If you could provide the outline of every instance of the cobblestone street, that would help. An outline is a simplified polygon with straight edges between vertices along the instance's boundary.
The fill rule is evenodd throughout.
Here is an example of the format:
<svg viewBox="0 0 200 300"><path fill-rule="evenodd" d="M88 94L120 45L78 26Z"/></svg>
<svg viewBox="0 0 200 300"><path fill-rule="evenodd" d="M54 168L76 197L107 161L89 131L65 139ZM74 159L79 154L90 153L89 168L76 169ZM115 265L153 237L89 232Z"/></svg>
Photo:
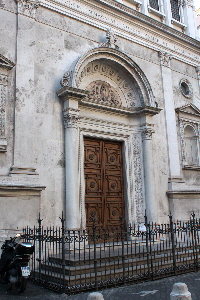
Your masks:
<svg viewBox="0 0 200 300"><path fill-rule="evenodd" d="M100 291L103 295L105 300L119 300L123 299L130 300L137 300L141 299L152 300L166 300L170 299L170 293L172 290L173 284L178 282L182 282L186 283L190 292L192 296L192 300L200 300L200 272L196 273L192 273L184 275L176 276L154 281L131 285L114 288L107 289ZM60 294L50 291L28 282L27 289L23 294L17 294L14 288L11 292L8 292L8 285L0 284L0 300L24 300L26 299L33 300L39 299L46 300L66 299L71 300L86 300L89 293L83 293L69 296L65 294Z"/></svg>

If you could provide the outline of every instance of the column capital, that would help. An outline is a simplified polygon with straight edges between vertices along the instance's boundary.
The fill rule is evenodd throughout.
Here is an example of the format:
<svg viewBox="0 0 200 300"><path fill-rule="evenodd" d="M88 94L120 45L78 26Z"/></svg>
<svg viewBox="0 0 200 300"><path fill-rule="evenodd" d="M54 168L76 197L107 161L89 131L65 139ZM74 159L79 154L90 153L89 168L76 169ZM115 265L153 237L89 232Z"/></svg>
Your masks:
<svg viewBox="0 0 200 300"><path fill-rule="evenodd" d="M69 108L63 110L63 115L64 127L67 128L76 128L78 127L79 115L79 109Z"/></svg>
<svg viewBox="0 0 200 300"><path fill-rule="evenodd" d="M160 58L160 62L161 66L168 67L170 68L170 62L172 58L171 54L167 53L168 52L159 51L158 54Z"/></svg>
<svg viewBox="0 0 200 300"><path fill-rule="evenodd" d="M35 18L36 9L38 8L40 4L39 0L16 0L16 1L18 4L18 12L25 15L30 17Z"/></svg>
<svg viewBox="0 0 200 300"><path fill-rule="evenodd" d="M200 66L197 66L196 69L198 80L200 80Z"/></svg>
<svg viewBox="0 0 200 300"><path fill-rule="evenodd" d="M144 126L142 132L142 138L143 142L145 140L151 140L152 138L152 134L155 133L154 128L153 130L152 126Z"/></svg>

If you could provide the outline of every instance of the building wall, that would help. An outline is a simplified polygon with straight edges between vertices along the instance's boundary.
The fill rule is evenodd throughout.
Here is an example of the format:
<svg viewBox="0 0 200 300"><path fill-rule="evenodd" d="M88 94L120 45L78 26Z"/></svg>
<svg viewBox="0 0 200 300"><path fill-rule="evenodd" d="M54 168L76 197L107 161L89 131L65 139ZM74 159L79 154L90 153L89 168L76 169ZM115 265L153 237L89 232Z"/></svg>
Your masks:
<svg viewBox="0 0 200 300"><path fill-rule="evenodd" d="M16 3L10 0L6 1L2 0L0 5L1 33L0 53L9 67L0 66L0 73L8 76L6 103L6 151L0 152L0 187L1 193L0 206L6 218L0 220L0 227L4 232L18 228L24 225L36 223L37 216L40 211L44 224L60 224L59 218L66 205L66 175L65 130L63 122L63 100L57 96L56 92L61 88L60 81L68 70L74 70L76 63L89 51L106 43L106 32L111 27L117 39L116 44L119 48L120 55L124 54L132 60L145 75L149 83L160 112L151 117L151 125L155 133L152 134L152 181L158 222L166 222L171 208L176 218L184 219L188 218L193 208L199 217L199 170L182 170L180 135L177 115L174 109L191 104L200 109L199 83L196 68L199 64L199 42L194 39L194 30L185 34L180 31L185 27L180 24L172 25L167 25L167 17L163 23L158 16L147 11L143 14L144 3L139 7L135 1L107 1L108 7L103 2L89 1L81 4L77 1L60 1L60 4L49 0L26 2L21 0ZM143 119L137 116L132 119L111 114L112 122L123 122L125 127L130 133L136 129L140 139L141 176L142 180L141 187L143 195L143 211L149 198L145 190L144 178L145 168L143 157L144 152L141 131ZM181 79L187 79L192 88L192 98L187 98L180 92L180 83ZM127 198L131 198L130 202L135 204L136 182L132 176L128 185ZM178 152L173 155L179 159L175 163L180 172L173 179L173 158L169 156L177 146ZM134 204L132 209L128 207L129 221L136 221L136 212L131 214L131 209L135 210ZM96 116L108 122L110 117L105 113L95 112ZM83 119L91 115L91 111L82 108L80 113ZM161 56L160 51L168 55L168 62L161 63ZM170 123L174 121L173 136L175 142L171 140ZM184 204L181 212L177 208L179 202ZM170 118L169 102L173 109ZM184 195L189 189L192 193ZM82 200L78 199L78 207ZM192 204L188 206L188 198ZM131 181L133 196L131 196ZM116 45L110 45L111 49ZM5 213L10 209L9 214Z"/></svg>

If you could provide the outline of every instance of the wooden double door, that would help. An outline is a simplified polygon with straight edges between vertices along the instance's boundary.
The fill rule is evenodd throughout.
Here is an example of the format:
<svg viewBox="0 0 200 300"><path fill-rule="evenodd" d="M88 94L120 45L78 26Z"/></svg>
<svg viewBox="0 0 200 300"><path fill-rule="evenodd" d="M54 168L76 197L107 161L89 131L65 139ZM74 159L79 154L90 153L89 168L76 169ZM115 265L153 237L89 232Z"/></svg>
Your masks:
<svg viewBox="0 0 200 300"><path fill-rule="evenodd" d="M85 138L84 143L84 162L85 184L85 195L86 217L86 224L87 228L91 228L93 223L92 219L94 216L96 224L103 228L114 227L120 227L120 216L124 217L124 200L123 181L122 158L122 143L95 139Z"/></svg>

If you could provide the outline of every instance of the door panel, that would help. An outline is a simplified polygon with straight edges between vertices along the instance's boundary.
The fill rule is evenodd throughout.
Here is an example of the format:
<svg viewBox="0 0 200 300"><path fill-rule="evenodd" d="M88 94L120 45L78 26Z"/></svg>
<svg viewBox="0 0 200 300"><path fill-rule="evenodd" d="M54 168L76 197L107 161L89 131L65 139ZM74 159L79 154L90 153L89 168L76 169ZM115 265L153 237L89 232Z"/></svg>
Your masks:
<svg viewBox="0 0 200 300"><path fill-rule="evenodd" d="M105 228L109 226L120 227L120 216L124 216L123 182L122 173L122 147L121 143L87 138L84 142L85 144L85 163L84 167L85 177L85 197L87 228L92 227L92 216L94 216L98 225Z"/></svg>

